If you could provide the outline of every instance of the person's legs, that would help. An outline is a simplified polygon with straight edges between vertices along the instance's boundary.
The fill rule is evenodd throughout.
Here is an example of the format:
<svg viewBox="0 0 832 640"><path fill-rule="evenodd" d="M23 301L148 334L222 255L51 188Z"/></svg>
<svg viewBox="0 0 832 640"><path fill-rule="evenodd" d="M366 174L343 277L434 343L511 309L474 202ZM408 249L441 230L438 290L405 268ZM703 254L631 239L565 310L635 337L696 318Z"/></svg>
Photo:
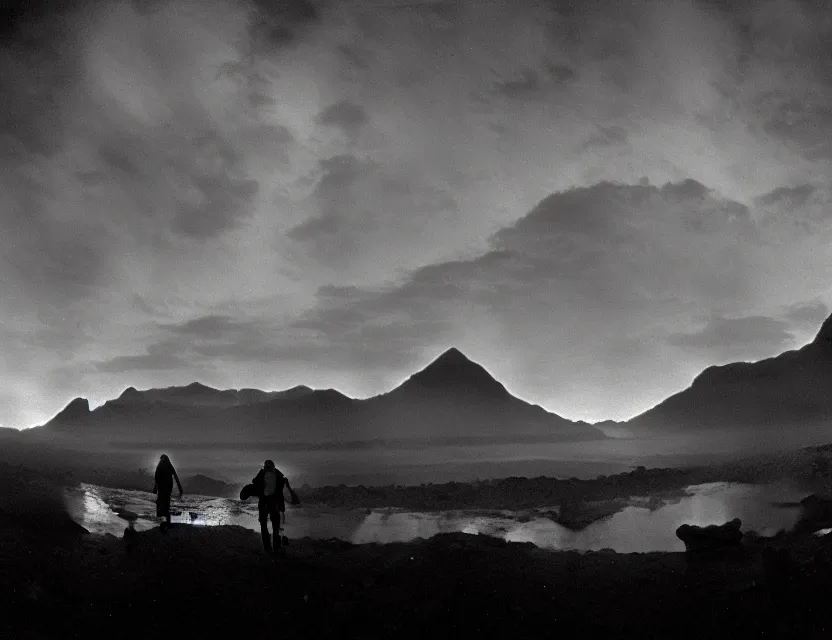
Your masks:
<svg viewBox="0 0 832 640"><path fill-rule="evenodd" d="M161 528L163 529L171 523L170 506L170 494L160 492L157 497L157 517L163 517L164 521Z"/></svg>
<svg viewBox="0 0 832 640"><path fill-rule="evenodd" d="M265 553L272 553L271 537L269 532L268 527L267 521L260 521L261 529L261 536Z"/></svg>
<svg viewBox="0 0 832 640"><path fill-rule="evenodd" d="M281 545L280 527L281 523L280 516L280 512L277 506L276 501L270 505L269 511L269 515L271 519L274 539L273 544L274 549L277 550Z"/></svg>
<svg viewBox="0 0 832 640"><path fill-rule="evenodd" d="M258 503L258 517L261 529L261 534L264 550L268 553L272 552L271 537L268 528L268 524L269 510L265 500L261 498Z"/></svg>

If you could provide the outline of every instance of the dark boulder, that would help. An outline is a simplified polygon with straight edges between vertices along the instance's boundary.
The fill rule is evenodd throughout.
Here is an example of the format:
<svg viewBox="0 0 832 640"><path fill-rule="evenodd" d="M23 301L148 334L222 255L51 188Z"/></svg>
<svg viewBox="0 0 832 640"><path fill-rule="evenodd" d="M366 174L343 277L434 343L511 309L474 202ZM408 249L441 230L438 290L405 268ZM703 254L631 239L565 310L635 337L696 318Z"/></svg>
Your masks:
<svg viewBox="0 0 832 640"><path fill-rule="evenodd" d="M717 551L740 546L743 536L740 530L741 523L740 519L734 519L722 525L712 525L705 527L685 524L676 529L676 536L685 543L687 552Z"/></svg>
<svg viewBox="0 0 832 640"><path fill-rule="evenodd" d="M129 522L135 522L138 518L138 514L134 512L121 507L118 507L113 509L113 510L119 518L123 519Z"/></svg>
<svg viewBox="0 0 832 640"><path fill-rule="evenodd" d="M427 540L427 545L432 548L440 548L456 550L464 549L468 550L500 548L505 548L508 544L505 539L484 534L472 534L461 532L448 532L437 534Z"/></svg>
<svg viewBox="0 0 832 640"><path fill-rule="evenodd" d="M832 527L832 499L813 494L800 501L800 517L794 528L795 533L812 533L819 530Z"/></svg>

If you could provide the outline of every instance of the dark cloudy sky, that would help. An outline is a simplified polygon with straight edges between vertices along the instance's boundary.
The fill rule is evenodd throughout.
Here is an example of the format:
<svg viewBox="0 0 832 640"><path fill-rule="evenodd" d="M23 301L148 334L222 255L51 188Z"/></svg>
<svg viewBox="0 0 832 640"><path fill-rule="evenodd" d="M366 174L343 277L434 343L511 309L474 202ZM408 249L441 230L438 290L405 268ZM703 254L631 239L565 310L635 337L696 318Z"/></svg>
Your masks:
<svg viewBox="0 0 832 640"><path fill-rule="evenodd" d="M77 395L99 403L131 385L139 388L199 381L221 387L283 388L302 383L363 397L387 390L452 344L486 366L514 393L571 419L627 419L687 385L704 366L740 359L757 359L806 343L829 311L832 276L832 11L804 0L651 2L539 0L359 0L351 1L89 0L50 4L29 1L4 12L0 55L0 425L23 426L41 423Z"/></svg>

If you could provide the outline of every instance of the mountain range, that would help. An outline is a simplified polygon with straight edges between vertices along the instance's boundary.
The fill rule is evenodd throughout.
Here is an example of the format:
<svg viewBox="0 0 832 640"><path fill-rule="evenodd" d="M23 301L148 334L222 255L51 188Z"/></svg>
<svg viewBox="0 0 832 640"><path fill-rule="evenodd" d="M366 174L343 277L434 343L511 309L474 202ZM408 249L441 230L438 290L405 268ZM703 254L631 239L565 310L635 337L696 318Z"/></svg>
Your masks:
<svg viewBox="0 0 832 640"><path fill-rule="evenodd" d="M121 395L91 411L87 399L77 398L39 429L42 433L61 434L108 442L148 440L160 444L168 442L282 442L286 443L415 439L457 441L474 438L493 442L520 440L572 441L604 439L606 435L588 423L571 421L514 397L489 372L453 347L390 392L367 399L353 399L333 389L316 390L302 385L283 391L263 391L255 389L215 389L196 382L185 386L143 390L128 387Z"/></svg>
<svg viewBox="0 0 832 640"><path fill-rule="evenodd" d="M527 441L575 441L604 439L607 433L621 428L640 435L679 432L706 432L713 429L797 429L824 426L832 417L832 315L823 324L814 340L801 348L756 362L739 362L705 368L689 387L628 421L591 423L570 420L514 397L482 367L453 347L388 393L366 399L353 399L333 389L316 390L303 385L282 391L247 389L218 390L195 382L187 386L139 391L132 387L92 411L84 398L75 399L38 431L111 440L152 440L157 443L178 441L231 442L273 441L303 443L415 439L453 441L476 439L496 442Z"/></svg>
<svg viewBox="0 0 832 640"><path fill-rule="evenodd" d="M826 319L812 342L797 350L792 350L755 362L739 362L705 368L688 388L667 398L656 406L626 422L627 426L637 429L703 430L715 428L803 428L822 425L832 419L832 316Z"/></svg>

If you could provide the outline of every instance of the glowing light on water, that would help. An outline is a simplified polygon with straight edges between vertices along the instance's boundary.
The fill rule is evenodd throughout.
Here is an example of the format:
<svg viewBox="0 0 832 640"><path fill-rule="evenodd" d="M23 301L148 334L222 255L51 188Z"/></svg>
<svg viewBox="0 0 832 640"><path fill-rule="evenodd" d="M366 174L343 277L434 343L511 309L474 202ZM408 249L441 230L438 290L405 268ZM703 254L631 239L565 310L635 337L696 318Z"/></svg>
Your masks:
<svg viewBox="0 0 832 640"><path fill-rule="evenodd" d="M537 543L537 536L535 532L526 527L518 527L509 531L504 535L504 539L508 542L528 542Z"/></svg>
<svg viewBox="0 0 832 640"><path fill-rule="evenodd" d="M795 501L800 494L765 486L721 484L688 487L688 495L650 510L640 502L593 523L581 531L569 530L537 512L506 512L481 515L467 511L421 513L390 509L370 511L303 507L291 510L285 530L288 537L337 538L357 543L380 543L401 542L451 532L496 536L511 542L531 542L543 548L587 550L610 548L620 552L679 551L685 548L674 532L680 524L720 524L737 516L742 520L744 530L752 529L764 535L793 527L800 509L772 507L773 497L779 502ZM128 491L87 485L67 491L67 507L77 522L94 533L111 533L120 537L128 523L115 512L135 514L135 528L140 531L158 526L160 519L155 516L154 496L146 491ZM182 498L174 496L173 523L196 526L239 525L259 532L256 503L193 495ZM816 535L832 534L832 529L824 529Z"/></svg>
<svg viewBox="0 0 832 640"><path fill-rule="evenodd" d="M92 488L88 487L84 489L83 500L83 505L86 516L93 521L111 517L112 511L109 505Z"/></svg>

